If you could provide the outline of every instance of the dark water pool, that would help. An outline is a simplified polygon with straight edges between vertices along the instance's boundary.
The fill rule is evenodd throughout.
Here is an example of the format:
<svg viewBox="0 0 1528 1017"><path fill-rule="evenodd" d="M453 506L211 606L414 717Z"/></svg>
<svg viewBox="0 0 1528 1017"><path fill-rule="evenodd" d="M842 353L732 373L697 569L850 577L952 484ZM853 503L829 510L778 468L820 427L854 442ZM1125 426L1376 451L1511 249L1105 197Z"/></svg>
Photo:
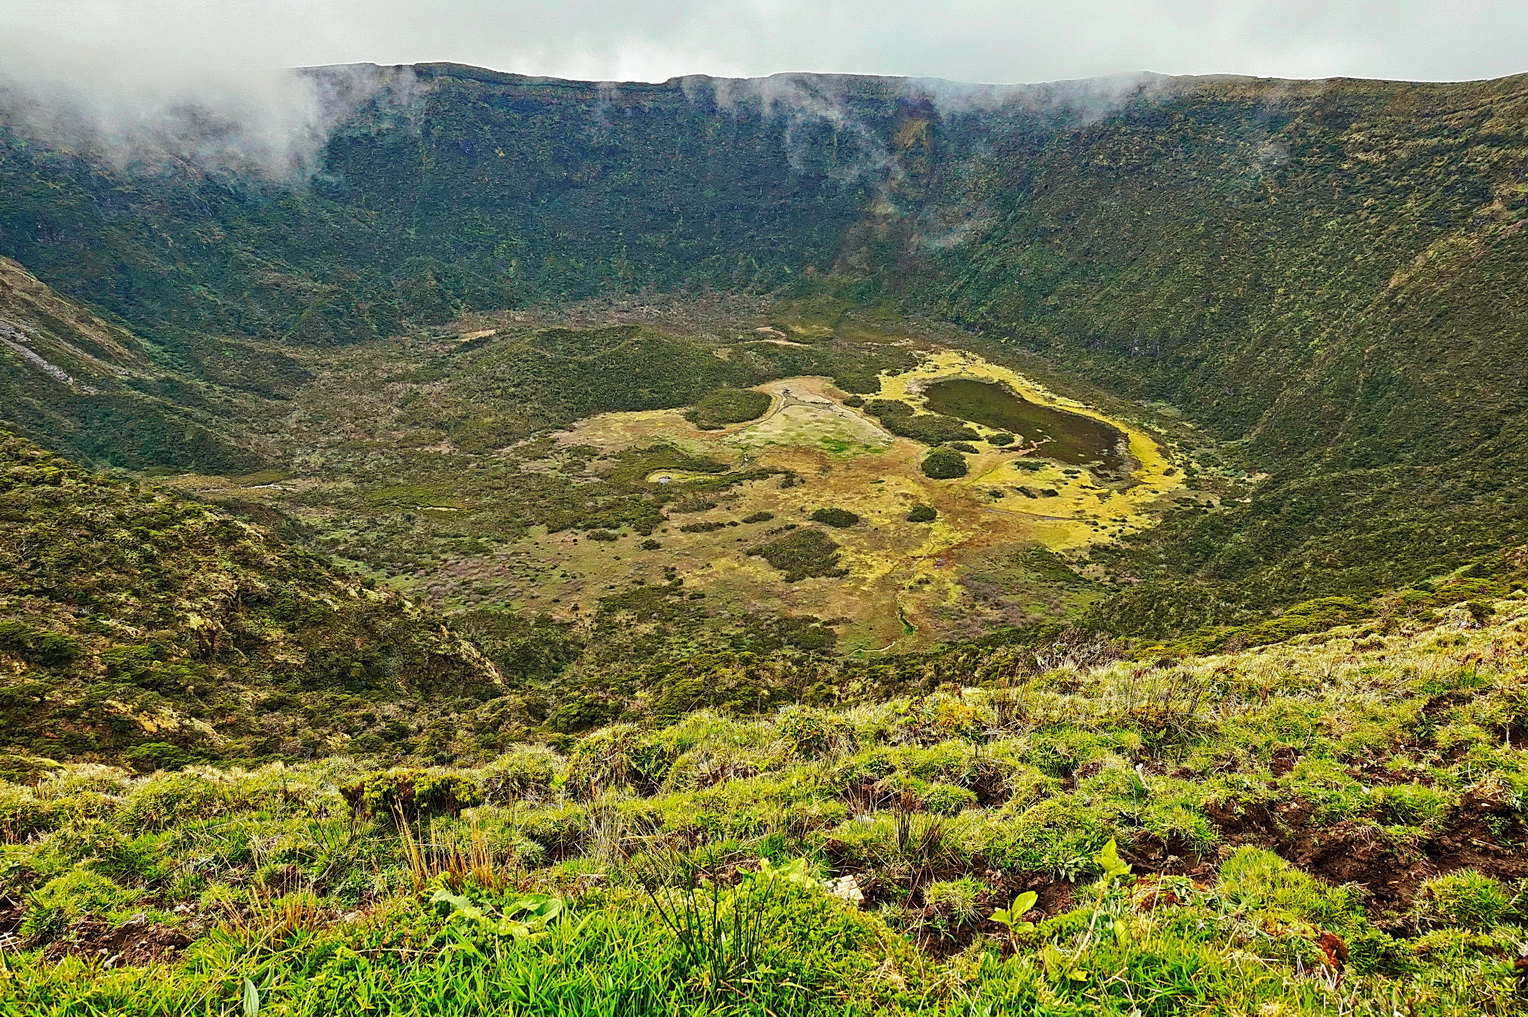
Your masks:
<svg viewBox="0 0 1528 1017"><path fill-rule="evenodd" d="M1100 461L1109 472L1123 472L1129 467L1122 449L1126 436L1117 428L1096 419L1031 402L1019 396L1005 385L971 379L948 379L930 384L922 391L928 406L933 411L1020 435L1029 442L1039 443L1039 455L1075 466Z"/></svg>

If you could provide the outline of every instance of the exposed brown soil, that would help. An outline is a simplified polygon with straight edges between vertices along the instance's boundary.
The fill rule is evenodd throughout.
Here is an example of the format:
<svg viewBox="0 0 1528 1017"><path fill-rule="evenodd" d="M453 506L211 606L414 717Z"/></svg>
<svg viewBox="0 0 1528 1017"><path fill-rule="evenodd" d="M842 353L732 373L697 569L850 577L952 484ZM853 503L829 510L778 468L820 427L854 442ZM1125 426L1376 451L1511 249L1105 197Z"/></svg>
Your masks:
<svg viewBox="0 0 1528 1017"><path fill-rule="evenodd" d="M138 966L170 960L192 942L192 937L182 930L150 924L145 918L135 918L117 926L97 921L82 922L72 927L68 936L49 945L43 953L47 961L57 961L68 955L96 960L106 967L125 965Z"/></svg>
<svg viewBox="0 0 1528 1017"><path fill-rule="evenodd" d="M23 908L20 904L8 903L0 903L0 951L8 948L16 936L23 918L24 912Z"/></svg>
<svg viewBox="0 0 1528 1017"><path fill-rule="evenodd" d="M1333 884L1355 884L1366 892L1369 910L1378 918L1395 915L1410 905L1424 881L1457 869L1473 869L1496 879L1511 880L1528 877L1528 855L1498 842L1486 820L1489 815L1505 813L1499 802L1466 796L1446 829L1413 844L1401 844L1386 838L1372 826L1350 820L1329 824L1314 821L1310 804L1294 798L1274 806L1254 806L1241 813L1225 806L1207 809L1231 846L1250 845L1268 848L1305 871ZM1528 834L1521 820L1512 820L1506 840L1520 843Z"/></svg>

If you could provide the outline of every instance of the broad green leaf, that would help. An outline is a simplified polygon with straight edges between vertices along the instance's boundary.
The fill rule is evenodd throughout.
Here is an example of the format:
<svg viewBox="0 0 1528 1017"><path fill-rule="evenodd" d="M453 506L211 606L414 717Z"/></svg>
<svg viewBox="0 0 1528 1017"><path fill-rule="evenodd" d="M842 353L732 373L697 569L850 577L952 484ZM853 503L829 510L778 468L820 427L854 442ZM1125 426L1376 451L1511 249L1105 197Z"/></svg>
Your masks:
<svg viewBox="0 0 1528 1017"><path fill-rule="evenodd" d="M1095 859L1103 870L1106 878L1116 878L1130 873L1131 867L1119 857L1116 841L1112 837L1098 854Z"/></svg>

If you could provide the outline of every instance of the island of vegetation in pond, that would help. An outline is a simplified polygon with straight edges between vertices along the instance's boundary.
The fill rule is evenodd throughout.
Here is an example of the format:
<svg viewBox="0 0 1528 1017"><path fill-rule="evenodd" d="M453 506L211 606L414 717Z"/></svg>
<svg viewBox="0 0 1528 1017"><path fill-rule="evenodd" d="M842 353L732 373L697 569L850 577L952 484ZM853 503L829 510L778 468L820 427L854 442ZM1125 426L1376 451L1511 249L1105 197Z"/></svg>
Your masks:
<svg viewBox="0 0 1528 1017"><path fill-rule="evenodd" d="M1039 452L1047 458L1073 465L1101 462L1107 471L1116 472L1128 469L1120 449L1125 437L1119 430L1100 420L1026 400L1003 384L967 378L954 378L936 381L925 388L923 394L927 406L936 413L969 421L1006 432L1014 432L1040 447Z"/></svg>

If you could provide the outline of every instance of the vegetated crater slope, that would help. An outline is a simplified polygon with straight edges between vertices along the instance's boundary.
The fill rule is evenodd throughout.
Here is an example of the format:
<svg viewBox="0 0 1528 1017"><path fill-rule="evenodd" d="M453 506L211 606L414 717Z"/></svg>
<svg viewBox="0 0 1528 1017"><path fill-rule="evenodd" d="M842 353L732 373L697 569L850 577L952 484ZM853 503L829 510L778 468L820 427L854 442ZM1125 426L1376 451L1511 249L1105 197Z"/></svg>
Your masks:
<svg viewBox="0 0 1528 1017"><path fill-rule="evenodd" d="M207 373L168 358L121 325L106 321L48 287L14 261L0 257L0 402L4 424L18 433L79 458L109 461L126 468L249 470L260 464L263 457L249 445L245 429L232 421L251 413L260 396L207 383ZM276 369L286 359L273 349L266 353L267 370Z"/></svg>
<svg viewBox="0 0 1528 1017"><path fill-rule="evenodd" d="M408 86L352 90L312 174L288 181L166 166L122 168L28 132L17 120L0 132L0 249L66 293L120 316L202 378L233 339L336 344L483 310L603 293L704 286L822 291L956 320L1129 396L1169 402L1239 449L1267 478L1247 503L1185 514L1116 564L1142 582L1096 610L1097 623L1153 634L1335 591L1371 592L1520 539L1525 393L1517 359L1527 311L1524 294L1528 78L1457 84L1188 78L991 89L862 77L788 75L756 81L687 78L654 85L610 85L531 79L446 64L407 70ZM258 389L278 374L257 352L219 382ZM341 68L311 72L331 84L357 72Z"/></svg>
<svg viewBox="0 0 1528 1017"><path fill-rule="evenodd" d="M200 758L301 757L333 752L362 736L351 748L363 750L389 728L411 737L461 704L493 697L501 685L498 671L476 649L445 629L431 612L286 544L267 530L201 504L94 474L19 437L0 432L0 713L8 746L51 758L127 759L148 766L179 766Z"/></svg>

